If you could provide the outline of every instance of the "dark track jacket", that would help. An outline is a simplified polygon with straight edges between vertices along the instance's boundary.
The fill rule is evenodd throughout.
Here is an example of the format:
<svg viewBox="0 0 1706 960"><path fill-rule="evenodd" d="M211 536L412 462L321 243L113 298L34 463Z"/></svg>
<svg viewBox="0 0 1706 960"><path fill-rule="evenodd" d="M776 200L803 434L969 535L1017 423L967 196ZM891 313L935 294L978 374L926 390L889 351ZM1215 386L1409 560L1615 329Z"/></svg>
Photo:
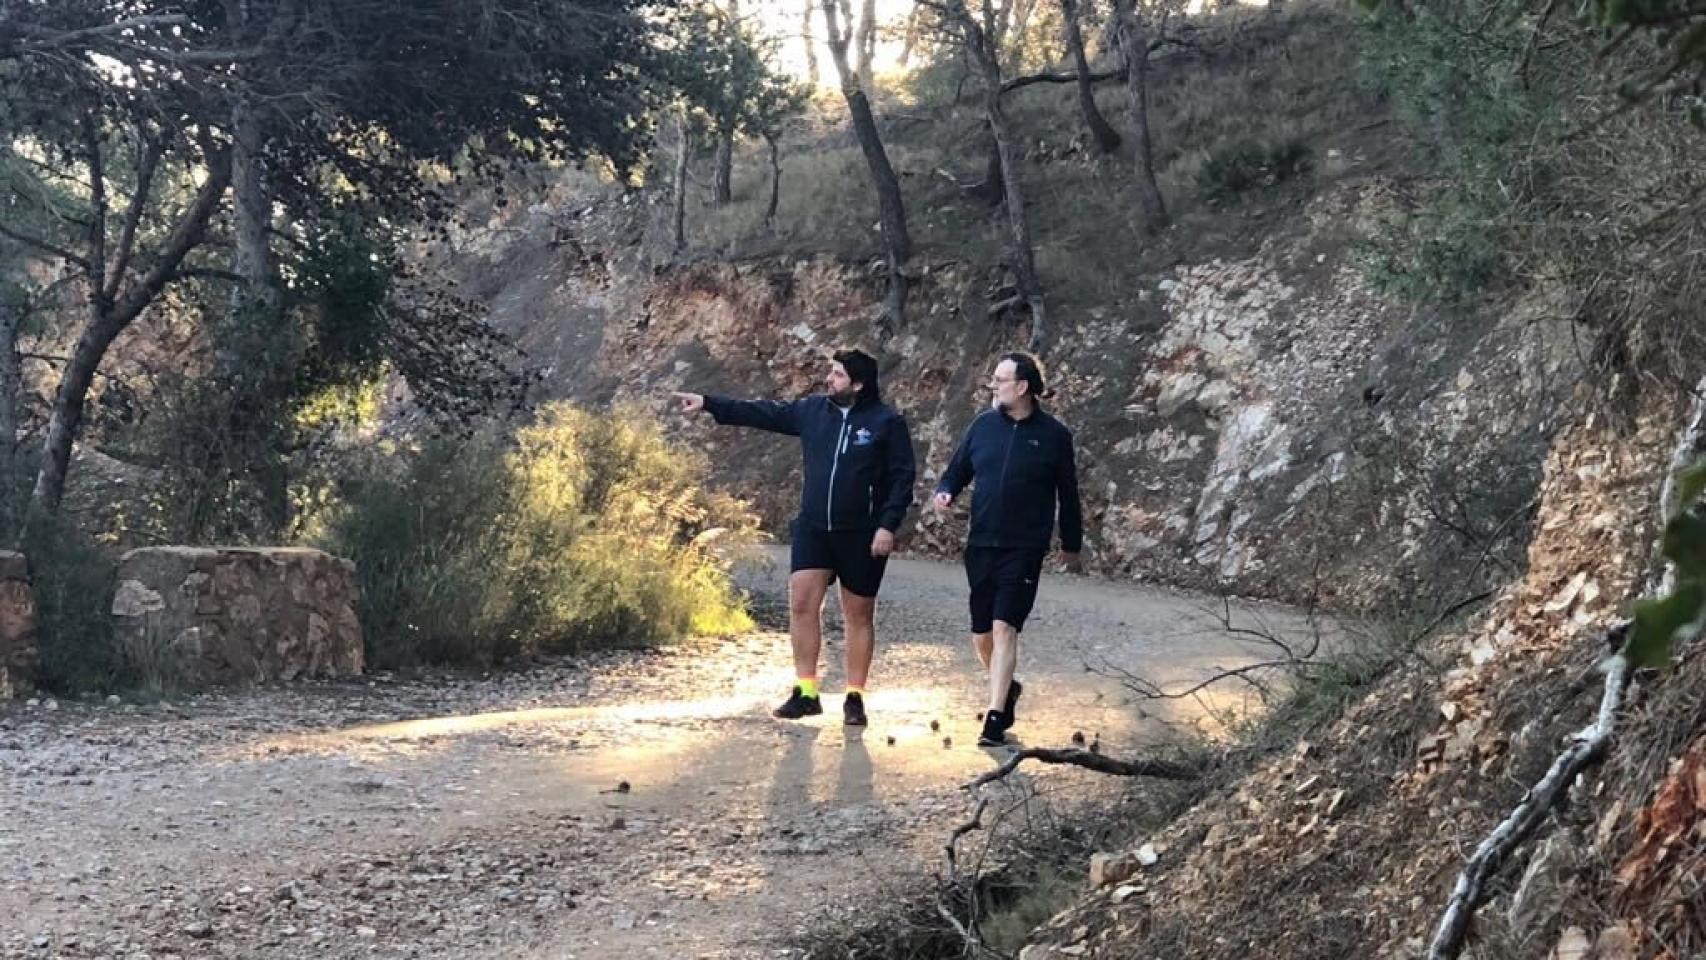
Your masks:
<svg viewBox="0 0 1706 960"><path fill-rule="evenodd" d="M898 530L912 501L916 468L909 432L903 416L879 401L862 399L844 410L824 395L818 394L792 401L745 401L706 395L703 406L719 424L745 426L800 437L804 461L799 521L816 530Z"/></svg>
<svg viewBox="0 0 1706 960"><path fill-rule="evenodd" d="M989 409L973 420L936 489L955 497L975 479L968 546L1048 550L1053 532L1058 498L1061 549L1074 554L1082 549L1082 521L1072 431L1038 407L1029 417L1017 421L998 409Z"/></svg>

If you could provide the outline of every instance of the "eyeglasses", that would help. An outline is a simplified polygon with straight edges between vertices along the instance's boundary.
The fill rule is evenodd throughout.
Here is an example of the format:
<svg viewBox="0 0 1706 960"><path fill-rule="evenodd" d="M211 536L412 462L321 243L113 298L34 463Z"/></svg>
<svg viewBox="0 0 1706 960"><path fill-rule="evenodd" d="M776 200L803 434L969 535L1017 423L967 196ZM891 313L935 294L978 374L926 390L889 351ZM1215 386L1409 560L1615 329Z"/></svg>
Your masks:
<svg viewBox="0 0 1706 960"><path fill-rule="evenodd" d="M1006 377L992 376L989 382L992 384L1004 384L1017 382L1017 377Z"/></svg>

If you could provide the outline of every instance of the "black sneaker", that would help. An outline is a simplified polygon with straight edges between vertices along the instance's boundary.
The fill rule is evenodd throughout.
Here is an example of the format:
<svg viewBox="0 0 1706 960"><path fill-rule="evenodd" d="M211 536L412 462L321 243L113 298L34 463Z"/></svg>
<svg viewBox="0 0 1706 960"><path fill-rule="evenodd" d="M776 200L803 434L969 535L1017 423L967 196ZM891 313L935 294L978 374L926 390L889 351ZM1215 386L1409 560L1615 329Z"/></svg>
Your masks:
<svg viewBox="0 0 1706 960"><path fill-rule="evenodd" d="M848 693L844 698L843 704L844 718L844 724L851 726L864 726L868 723L861 693Z"/></svg>
<svg viewBox="0 0 1706 960"><path fill-rule="evenodd" d="M804 696L800 687L795 686L787 700L772 711L773 717L784 719L798 719L808 716L822 715L823 711L820 698Z"/></svg>
<svg viewBox="0 0 1706 960"><path fill-rule="evenodd" d="M1007 726L1011 727L1016 720L1016 707L1023 690L1023 684L1014 678L1010 683L1004 706Z"/></svg>
<svg viewBox="0 0 1706 960"><path fill-rule="evenodd" d="M993 747L1005 744L1005 733L1012 725L1012 721L1001 711L990 710L985 713L982 731L978 740L979 746Z"/></svg>

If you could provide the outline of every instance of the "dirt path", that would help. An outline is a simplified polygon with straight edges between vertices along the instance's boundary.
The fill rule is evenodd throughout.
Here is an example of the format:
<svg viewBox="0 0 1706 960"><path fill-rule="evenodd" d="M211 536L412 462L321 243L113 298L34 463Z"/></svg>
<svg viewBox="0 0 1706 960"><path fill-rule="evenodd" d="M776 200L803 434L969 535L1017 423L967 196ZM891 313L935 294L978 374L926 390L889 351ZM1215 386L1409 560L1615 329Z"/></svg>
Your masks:
<svg viewBox="0 0 1706 960"><path fill-rule="evenodd" d="M962 573L954 567L903 558L892 565L879 616L880 647L866 731L839 724L839 635L830 634L827 717L790 725L766 715L790 682L783 635L768 632L649 654L610 654L495 677L367 682L204 696L168 705L74 704L0 708L0 957L778 957L783 942L931 869L946 828L966 813L960 784L1000 755L974 746L981 689L964 635ZM1075 729L1097 734L1113 753L1152 736L1122 703L1117 684L1083 667L1102 658L1154 677L1183 679L1252 652L1212 626L1203 597L1054 576L1047 580L1020 659L1027 691L1017 732L1032 743L1064 743ZM752 582L774 592L782 575L770 570Z"/></svg>

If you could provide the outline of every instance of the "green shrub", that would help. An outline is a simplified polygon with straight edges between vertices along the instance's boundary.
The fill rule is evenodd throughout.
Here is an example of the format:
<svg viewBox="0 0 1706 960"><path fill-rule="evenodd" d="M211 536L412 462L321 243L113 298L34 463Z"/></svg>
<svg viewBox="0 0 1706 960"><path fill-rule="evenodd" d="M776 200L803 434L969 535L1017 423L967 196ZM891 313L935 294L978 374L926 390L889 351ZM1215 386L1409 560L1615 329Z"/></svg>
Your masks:
<svg viewBox="0 0 1706 960"><path fill-rule="evenodd" d="M632 414L589 413L566 404L553 404L509 441L487 433L463 440L435 439L407 453L370 454L345 476L318 538L326 548L355 561L361 583L363 621L372 662L381 666L428 662L495 662L517 655L656 644L691 634L735 632L751 626L717 549L751 540L756 521L741 504L701 489L705 466L698 456L669 446L655 426Z"/></svg>
<svg viewBox="0 0 1706 960"><path fill-rule="evenodd" d="M65 695L125 688L135 685L111 632L108 606L116 564L113 557L69 520L53 517L34 523L23 548L29 560L38 616L39 686Z"/></svg>
<svg viewBox="0 0 1706 960"><path fill-rule="evenodd" d="M1218 148L1207 158L1197 175L1198 186L1205 196L1215 199L1226 199L1253 189L1271 187L1283 182L1307 175L1312 168L1312 157L1306 145L1298 139L1287 139L1276 143L1242 140Z"/></svg>

